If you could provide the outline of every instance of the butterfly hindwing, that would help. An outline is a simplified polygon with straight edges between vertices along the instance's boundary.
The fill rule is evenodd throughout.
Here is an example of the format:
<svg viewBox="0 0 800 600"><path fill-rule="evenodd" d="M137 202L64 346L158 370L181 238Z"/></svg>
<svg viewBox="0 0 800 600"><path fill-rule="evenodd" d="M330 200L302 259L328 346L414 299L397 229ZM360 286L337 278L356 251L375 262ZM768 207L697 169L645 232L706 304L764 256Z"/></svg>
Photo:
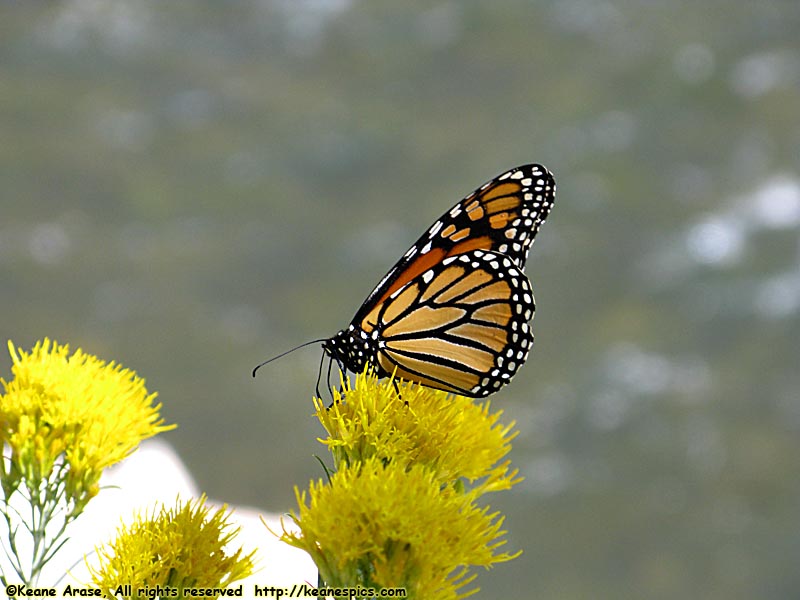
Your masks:
<svg viewBox="0 0 800 600"><path fill-rule="evenodd" d="M528 324L534 313L534 299L528 279L509 257L491 252L473 250L446 259L410 281L370 312L367 319L378 333L377 362L384 374L392 374L433 387L465 395L481 397L494 392L511 379L526 358L534 339Z"/></svg>
<svg viewBox="0 0 800 600"><path fill-rule="evenodd" d="M353 323L358 324L371 309L418 276L450 257L478 250L503 254L518 268L524 268L528 252L538 230L551 210L556 188L553 176L543 165L529 164L509 170L475 190L438 219L398 261L370 294L354 318Z"/></svg>

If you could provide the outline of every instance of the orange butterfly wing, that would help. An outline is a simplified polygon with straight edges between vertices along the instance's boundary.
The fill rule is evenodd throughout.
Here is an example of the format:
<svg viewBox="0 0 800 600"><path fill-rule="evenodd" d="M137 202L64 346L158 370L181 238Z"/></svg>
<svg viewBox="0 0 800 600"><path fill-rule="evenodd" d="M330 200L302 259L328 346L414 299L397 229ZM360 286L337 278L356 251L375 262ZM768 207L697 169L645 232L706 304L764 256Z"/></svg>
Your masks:
<svg viewBox="0 0 800 600"><path fill-rule="evenodd" d="M510 380L527 357L533 342L533 335L528 324L535 309L533 294L527 277L509 258L498 254L477 250L446 259L393 293L387 300L370 313L380 334L377 345L377 362L383 375L395 374L402 379L413 380L428 386L470 396L485 396L495 391Z"/></svg>
<svg viewBox="0 0 800 600"><path fill-rule="evenodd" d="M433 224L390 270L369 295L352 321L356 325L361 325L365 315L410 281L446 258L476 250L496 252L505 255L519 268L523 268L536 234L548 215L554 202L556 187L552 174L541 164L529 164L512 169L491 180L464 198Z"/></svg>

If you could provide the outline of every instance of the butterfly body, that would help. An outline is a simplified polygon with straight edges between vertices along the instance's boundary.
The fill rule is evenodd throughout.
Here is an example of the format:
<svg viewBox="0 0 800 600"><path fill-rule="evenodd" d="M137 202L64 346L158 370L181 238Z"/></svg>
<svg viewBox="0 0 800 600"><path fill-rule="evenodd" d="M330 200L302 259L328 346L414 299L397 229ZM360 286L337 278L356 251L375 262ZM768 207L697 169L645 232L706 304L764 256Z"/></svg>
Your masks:
<svg viewBox="0 0 800 600"><path fill-rule="evenodd" d="M526 360L534 339L529 324L535 309L532 287L523 269L535 235L551 209L555 194L554 176L541 165L533 164L511 169L474 191L436 221L386 274L360 307L349 326L323 342L323 350L344 369L357 373L369 364L381 376L393 375L431 387L474 397L486 397L507 383Z"/></svg>

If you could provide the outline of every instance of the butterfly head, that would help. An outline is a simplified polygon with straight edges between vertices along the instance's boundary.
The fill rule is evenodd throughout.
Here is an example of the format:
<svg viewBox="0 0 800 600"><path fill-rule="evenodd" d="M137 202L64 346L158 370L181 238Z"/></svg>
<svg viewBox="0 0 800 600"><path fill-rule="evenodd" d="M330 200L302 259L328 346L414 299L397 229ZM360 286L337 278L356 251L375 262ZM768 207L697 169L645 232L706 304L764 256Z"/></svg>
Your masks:
<svg viewBox="0 0 800 600"><path fill-rule="evenodd" d="M377 347L377 340L362 330L352 325L342 330L322 343L322 350L342 367L352 372L360 372L368 364L374 364Z"/></svg>

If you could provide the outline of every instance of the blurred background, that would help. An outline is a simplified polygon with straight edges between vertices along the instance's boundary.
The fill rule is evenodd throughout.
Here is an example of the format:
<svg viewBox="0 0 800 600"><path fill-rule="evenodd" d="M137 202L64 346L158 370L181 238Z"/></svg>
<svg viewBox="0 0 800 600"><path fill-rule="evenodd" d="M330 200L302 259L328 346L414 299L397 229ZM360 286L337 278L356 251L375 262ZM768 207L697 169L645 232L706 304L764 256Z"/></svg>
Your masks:
<svg viewBox="0 0 800 600"><path fill-rule="evenodd" d="M0 338L28 348L45 335L134 369L158 392L166 419L180 427L166 435L210 497L279 512L294 507L293 487L323 475L312 454L324 455L310 405L321 351L303 349L249 377L253 365L288 348L343 328L380 277L436 218L463 196L505 169L534 160L549 166L558 180L557 202L530 255L527 269L537 294L536 347L513 384L492 399L520 429L512 458L527 479L491 502L507 515L509 550L524 549L522 557L478 576L483 598L626 598L787 599L800 594L800 2L581 1L395 2L328 0L164 3L151 0L74 0L0 3ZM2 350L0 373L8 378L10 359Z"/></svg>

